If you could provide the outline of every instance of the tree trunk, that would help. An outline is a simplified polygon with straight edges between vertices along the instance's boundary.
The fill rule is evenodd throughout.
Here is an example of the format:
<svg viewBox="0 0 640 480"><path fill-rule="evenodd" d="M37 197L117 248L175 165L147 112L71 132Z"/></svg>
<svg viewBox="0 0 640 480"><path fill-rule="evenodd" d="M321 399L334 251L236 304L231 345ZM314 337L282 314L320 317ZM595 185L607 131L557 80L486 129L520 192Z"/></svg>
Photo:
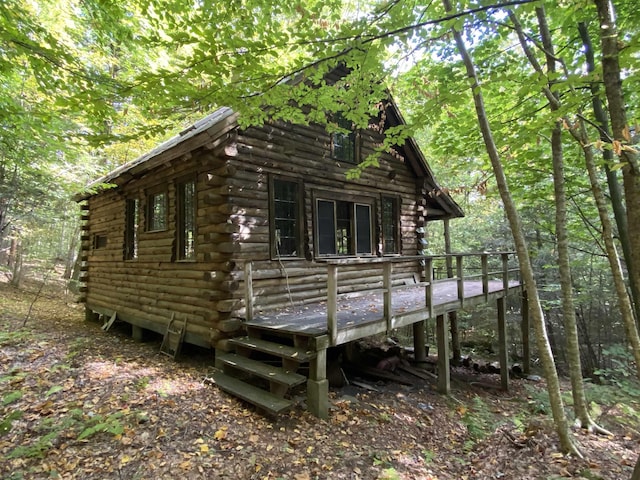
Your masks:
<svg viewBox="0 0 640 480"><path fill-rule="evenodd" d="M76 256L79 255L78 243L80 235L80 230L78 226L74 231L70 244L65 260L65 269L63 275L63 279L68 280L71 278L76 261Z"/></svg>
<svg viewBox="0 0 640 480"><path fill-rule="evenodd" d="M602 235L606 250L618 299L619 306L627 338L631 345L636 367L636 375L640 380L640 338L634 317L623 274L613 238L613 231L607 208L605 197L599 184L592 147L587 136L583 122L580 122L570 130L574 136L582 145L592 190L602 225Z"/></svg>
<svg viewBox="0 0 640 480"><path fill-rule="evenodd" d="M637 151L631 146L630 131L628 127L624 102L619 60L618 34L612 3L608 0L594 0L598 12L602 55L603 78L613 136L613 151L618 154L623 164L622 171L627 217L627 224L631 255L631 265L627 265L630 280L636 290L640 290L640 170Z"/></svg>
<svg viewBox="0 0 640 480"><path fill-rule="evenodd" d="M585 429L594 429L595 425L589 415L583 380L574 299L569 251L569 243L566 224L567 223L564 163L562 141L562 125L561 120L557 120L553 128L551 140L554 190L555 202L555 222L559 275L562 300L562 311L565 334L566 355L568 363L572 387L573 405L575 416L581 427ZM543 45L546 53L547 67L549 76L554 76L556 70L555 66L556 62L553 44L547 22L544 7L536 7L536 13ZM550 103L550 109L555 112L559 110L559 98L550 92L558 102ZM519 36L522 29L515 23ZM524 49L528 47L521 37ZM547 86L551 91L551 82Z"/></svg>
<svg viewBox="0 0 640 480"><path fill-rule="evenodd" d="M614 161L614 155L612 149L603 149L602 154L604 162L603 168L606 175L611 204L625 263L629 270L633 269L631 249L627 224L626 211L621 187L618 178L617 171L610 168ZM608 118L599 95L600 91L599 83L591 82L590 86L592 94L592 104L595 118L599 126L601 142L610 142L611 137ZM587 71L591 73L595 71L595 62L593 49L587 27L584 22L579 22L578 27L584 48L587 67ZM636 321L640 318L640 293L635 282L631 281L630 286Z"/></svg>
<svg viewBox="0 0 640 480"><path fill-rule="evenodd" d="M23 273L23 255L21 242L18 240L16 240L14 254L15 256L13 261L12 270L12 275L11 284L18 288L21 286ZM12 243L12 249L14 246Z"/></svg>
<svg viewBox="0 0 640 480"><path fill-rule="evenodd" d="M484 101L474 65L468 52L461 34L454 28L452 32L455 38L456 44L465 66L467 75L471 82L471 88L478 121L500 194L513 236L522 277L529 296L530 317L533 322L538 348L547 382L547 387L552 411L562 450L581 456L570 434L561 396L559 381L547 335L540 301L526 241L517 210L509 189L499 153L495 143L484 105ZM452 10L450 0L443 0L443 5L448 13Z"/></svg>
<svg viewBox="0 0 640 480"><path fill-rule="evenodd" d="M640 480L640 456L639 456L632 474L632 476L630 480Z"/></svg>

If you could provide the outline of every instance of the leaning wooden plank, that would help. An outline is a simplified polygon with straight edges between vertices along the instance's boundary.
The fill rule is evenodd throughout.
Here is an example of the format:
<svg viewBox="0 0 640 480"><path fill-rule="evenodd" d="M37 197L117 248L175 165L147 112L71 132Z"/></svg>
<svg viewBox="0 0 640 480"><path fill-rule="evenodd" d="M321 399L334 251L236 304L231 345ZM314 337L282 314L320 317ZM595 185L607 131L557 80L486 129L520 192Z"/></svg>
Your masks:
<svg viewBox="0 0 640 480"><path fill-rule="evenodd" d="M101 327L103 331L108 331L116 320L117 318L117 314L114 310L114 312L108 322L107 322Z"/></svg>
<svg viewBox="0 0 640 480"><path fill-rule="evenodd" d="M407 366L402 365L397 368L411 374L419 378L426 380L437 379L436 375L430 372L424 370L420 370Z"/></svg>
<svg viewBox="0 0 640 480"><path fill-rule="evenodd" d="M227 375L221 372L214 372L213 379L218 387L225 391L266 411L273 414L278 414L292 406L293 402L276 396L259 388Z"/></svg>
<svg viewBox="0 0 640 480"><path fill-rule="evenodd" d="M219 369L222 366L227 365L263 378L289 387L293 387L303 383L308 379L304 376L293 372L290 372L278 367L266 364L262 362L238 355L230 353L216 352L216 365Z"/></svg>
<svg viewBox="0 0 640 480"><path fill-rule="evenodd" d="M245 337L241 337L239 338L234 338L229 340L229 343L238 347L252 350L256 350L283 358L287 358L301 363L309 361L316 356L315 352L286 345L284 345L260 339Z"/></svg>

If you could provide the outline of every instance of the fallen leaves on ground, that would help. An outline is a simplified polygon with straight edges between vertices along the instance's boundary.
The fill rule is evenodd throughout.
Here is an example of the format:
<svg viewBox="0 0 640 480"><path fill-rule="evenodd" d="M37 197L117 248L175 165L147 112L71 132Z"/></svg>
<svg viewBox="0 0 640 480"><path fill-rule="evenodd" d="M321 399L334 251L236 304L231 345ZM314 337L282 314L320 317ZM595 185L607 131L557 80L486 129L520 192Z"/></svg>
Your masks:
<svg viewBox="0 0 640 480"><path fill-rule="evenodd" d="M609 480L628 479L639 448L638 433L620 430L610 439L578 432L574 433L588 459L583 461L559 454L553 431L541 426L529 434L522 431L509 434L504 431L516 428L509 418L526 404L526 392L516 381L510 394L458 386L451 399L439 395L426 383L410 387L389 384L376 393L352 388L331 393L330 419L320 421L299 407L276 419L265 418L249 406L202 382L213 363L212 353L187 348L180 363L158 353L159 342L135 343L121 326L105 334L97 324L85 322L82 307L49 296L36 301L25 329L21 327L34 293L0 285L0 456L0 477L8 479L30 478L135 479L213 478L224 479L419 479L424 480L594 478ZM469 423L484 421L474 410L473 399L479 397L502 422L488 437L474 438Z"/></svg>

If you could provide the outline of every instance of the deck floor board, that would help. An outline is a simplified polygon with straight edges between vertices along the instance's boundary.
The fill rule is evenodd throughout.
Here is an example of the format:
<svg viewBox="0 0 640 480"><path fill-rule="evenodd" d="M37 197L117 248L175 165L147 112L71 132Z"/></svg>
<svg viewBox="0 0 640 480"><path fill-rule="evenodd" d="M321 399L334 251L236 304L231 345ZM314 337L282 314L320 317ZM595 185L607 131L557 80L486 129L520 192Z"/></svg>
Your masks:
<svg viewBox="0 0 640 480"><path fill-rule="evenodd" d="M302 335L317 336L327 334L327 310L326 301L312 304L283 308L277 311L262 312L257 308L252 320L246 325ZM339 297L337 308L338 316L338 331L345 330L371 323L384 322L383 305L383 293L379 291L373 294L350 297L346 294ZM394 288L392 302L394 316L402 316L425 309L425 286ZM460 309L460 303L457 292L457 282L452 279L433 283L433 311L438 314ZM485 298L481 281L465 280L464 285L464 305L471 305L484 302ZM499 297L507 294L502 281L488 281L488 295ZM520 288L520 282L513 281L509 282L509 292Z"/></svg>

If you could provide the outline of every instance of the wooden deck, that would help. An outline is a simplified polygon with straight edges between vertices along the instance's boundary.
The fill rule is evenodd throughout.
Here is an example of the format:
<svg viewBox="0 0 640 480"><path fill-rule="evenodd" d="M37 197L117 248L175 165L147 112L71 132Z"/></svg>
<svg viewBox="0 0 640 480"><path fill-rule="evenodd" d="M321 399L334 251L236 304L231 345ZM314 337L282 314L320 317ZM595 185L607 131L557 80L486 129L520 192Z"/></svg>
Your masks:
<svg viewBox="0 0 640 480"><path fill-rule="evenodd" d="M307 407L317 417L328 418L327 352L329 348L374 335L389 332L396 328L412 325L415 361L426 361L425 322L435 318L438 360L437 389L446 395L450 390L449 363L450 355L448 313L486 303L496 301L499 360L501 371L501 387L507 391L509 385L508 348L506 321L506 297L511 293L522 294L522 320L524 368L529 369L527 297L520 281L513 252L487 253L432 256L334 259L324 259L327 269L327 287L322 301L271 311L261 311L253 294L251 262L246 264L244 273L247 337L229 340L241 355L250 356L253 351L272 353L276 357L282 357L281 366L284 373L293 372L303 363L308 364ZM220 384L229 391L269 411L276 412L271 397L254 389L235 388L237 381L226 378L234 372L228 368L220 374ZM352 292L353 282L340 286L340 272L345 270L353 279L353 272L363 271L362 284L367 290ZM284 389L270 381L270 394L284 394ZM282 373L266 366L258 372L267 371L269 380ZM254 368L245 368L236 361L235 366L256 373ZM216 360L224 368L225 355Z"/></svg>
<svg viewBox="0 0 640 480"><path fill-rule="evenodd" d="M522 289L518 276L518 270L511 267L509 261L515 258L512 253L498 253L466 254L425 257L397 257L374 259L327 260L327 292L326 301L280 309L276 311L264 312L250 307L246 326L272 330L285 334L317 337L328 335L328 346L336 346L355 340L434 318L444 314L506 297L510 292ZM339 269L346 265L351 267L379 265L383 288L340 294ZM420 262L424 269L423 280L407 279L399 284L393 284L393 266L405 262ZM434 280L437 262L442 262L442 270L448 271L448 277ZM467 267L476 259L475 270Z"/></svg>
<svg viewBox="0 0 640 480"><path fill-rule="evenodd" d="M343 295L338 301L336 310L337 314L337 336L332 345L338 345L431 318L466 307L472 307L505 296L511 291L519 290L521 286L520 281L510 280L506 291L503 282L494 280L487 282L487 291L483 292L483 282L478 280L467 280L463 282L464 295L461 301L458 297L458 282L454 279L447 279L433 283L432 299L433 303L432 310L425 306L425 286L410 286L397 290L392 297L392 315L389 322L384 315L384 292L370 293L363 295ZM329 335L327 302L282 309L276 312L258 313L246 325L297 335L318 336Z"/></svg>

